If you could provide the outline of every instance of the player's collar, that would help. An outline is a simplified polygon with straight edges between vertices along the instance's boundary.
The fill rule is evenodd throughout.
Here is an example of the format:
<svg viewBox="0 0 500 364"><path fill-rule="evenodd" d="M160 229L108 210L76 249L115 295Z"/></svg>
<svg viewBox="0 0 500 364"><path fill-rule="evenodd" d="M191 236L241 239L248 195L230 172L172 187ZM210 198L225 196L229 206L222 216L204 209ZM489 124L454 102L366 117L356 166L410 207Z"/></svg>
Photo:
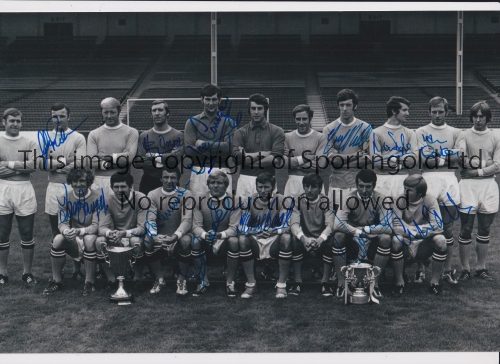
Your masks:
<svg viewBox="0 0 500 364"><path fill-rule="evenodd" d="M420 199L414 202L408 202L412 205L418 205L422 203L423 202L423 198L420 198Z"/></svg>
<svg viewBox="0 0 500 364"><path fill-rule="evenodd" d="M320 195L318 195L318 196L315 200L311 201L308 202L313 204L319 201Z"/></svg>
<svg viewBox="0 0 500 364"><path fill-rule="evenodd" d="M387 122L383 125L390 129L395 129L393 130L401 128L402 127L401 123L400 125L394 125L390 124Z"/></svg>
<svg viewBox="0 0 500 364"><path fill-rule="evenodd" d="M258 125L254 124L253 121L250 121L249 126L250 124L250 129L252 129L252 130L257 127L259 127L263 129L265 129L267 126L268 122L269 121L265 120Z"/></svg>
<svg viewBox="0 0 500 364"><path fill-rule="evenodd" d="M68 128L67 130L63 131L58 131L61 135L62 132L64 132L65 135L67 135L72 132L72 129ZM56 129L54 129L50 132L53 133L55 134L56 133Z"/></svg>
<svg viewBox="0 0 500 364"><path fill-rule="evenodd" d="M471 128L472 132L473 132L477 134L485 134L489 132L490 130L489 128L485 128L487 129L483 131L478 131L474 129L474 127Z"/></svg>
<svg viewBox="0 0 500 364"><path fill-rule="evenodd" d="M88 192L84 197L84 198L88 198L92 192L92 191L89 187ZM75 193L75 190L72 191L72 192L75 198L81 199L80 198L79 194L78 197Z"/></svg>
<svg viewBox="0 0 500 364"><path fill-rule="evenodd" d="M173 191L170 192L166 192L162 187L162 190L161 190L163 194L167 195L171 195L177 192L177 186Z"/></svg>
<svg viewBox="0 0 500 364"><path fill-rule="evenodd" d="M360 192L356 192L359 199L363 201L369 201L373 196L372 194L368 199L364 199L359 193Z"/></svg>
<svg viewBox="0 0 500 364"><path fill-rule="evenodd" d="M295 132L297 135L297 136L302 138L309 137L314 131L311 127L311 130L306 134L301 134L297 131L299 130L295 130Z"/></svg>
<svg viewBox="0 0 500 364"><path fill-rule="evenodd" d="M104 128L112 130L121 128L124 124L120 122L117 126L111 127L105 124L103 126Z"/></svg>
<svg viewBox="0 0 500 364"><path fill-rule="evenodd" d="M215 115L212 119L210 118L209 117L204 111L200 114L200 119L203 118L205 118L211 122L215 121L216 120L220 120L220 119L218 115L219 110L218 109Z"/></svg>
<svg viewBox="0 0 500 364"><path fill-rule="evenodd" d="M263 201L258 195L256 199L257 200L263 203L267 203L269 201L273 200L276 196L275 197L276 193L273 191L271 195L269 200L265 201Z"/></svg>
<svg viewBox="0 0 500 364"><path fill-rule="evenodd" d="M19 140L21 137L21 135L19 135L16 137L12 137L8 136L5 134L1 135L6 139L11 140Z"/></svg>
<svg viewBox="0 0 500 364"><path fill-rule="evenodd" d="M340 124L346 127L349 127L355 124L357 120L357 119L358 118L354 117L352 122L347 124L348 123L343 123L340 118L338 120Z"/></svg>
<svg viewBox="0 0 500 364"><path fill-rule="evenodd" d="M209 200L210 198L214 199L223 200L227 197L227 193L226 193L222 196L218 198L213 196L209 193L209 197L210 195Z"/></svg>
<svg viewBox="0 0 500 364"><path fill-rule="evenodd" d="M156 129L154 128L156 127L153 127L153 131L158 134L164 134L169 132L172 128L169 124L168 127L165 131L160 131Z"/></svg>
<svg viewBox="0 0 500 364"><path fill-rule="evenodd" d="M444 129L448 126L447 125L446 123L440 126L437 126L432 123L428 124L431 125L429 126L435 129Z"/></svg>

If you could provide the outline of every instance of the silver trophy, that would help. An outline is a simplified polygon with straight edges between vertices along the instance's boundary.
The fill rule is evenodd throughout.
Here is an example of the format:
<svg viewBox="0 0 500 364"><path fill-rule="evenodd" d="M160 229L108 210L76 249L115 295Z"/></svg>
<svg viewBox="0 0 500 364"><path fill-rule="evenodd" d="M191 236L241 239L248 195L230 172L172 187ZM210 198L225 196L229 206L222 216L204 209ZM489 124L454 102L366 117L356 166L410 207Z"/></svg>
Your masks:
<svg viewBox="0 0 500 364"><path fill-rule="evenodd" d="M381 268L365 263L352 263L349 265L341 268L341 273L345 278L345 304L353 304L357 305L366 304L370 302L379 303L378 299L374 297L373 292L375 284L375 279L381 272Z"/></svg>
<svg viewBox="0 0 500 364"><path fill-rule="evenodd" d="M101 244L103 253L107 251L109 259L106 259L106 263L110 266L118 281L118 288L116 292L110 295L110 302L117 303L120 305L130 305L133 299L133 296L125 291L123 282L131 260L133 256L133 251L134 247L127 247L113 246L109 247L104 243Z"/></svg>

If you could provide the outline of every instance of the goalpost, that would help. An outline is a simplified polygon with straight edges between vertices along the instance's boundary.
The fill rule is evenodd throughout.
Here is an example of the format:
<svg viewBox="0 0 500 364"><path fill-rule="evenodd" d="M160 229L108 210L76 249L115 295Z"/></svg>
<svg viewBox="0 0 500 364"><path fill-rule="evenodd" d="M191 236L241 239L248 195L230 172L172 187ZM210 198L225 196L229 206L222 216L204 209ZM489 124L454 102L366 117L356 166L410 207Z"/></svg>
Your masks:
<svg viewBox="0 0 500 364"><path fill-rule="evenodd" d="M183 130L185 123L189 118L202 112L203 108L200 98L167 98L157 97L155 98L129 98L126 102L126 107L127 125L135 127L138 125L145 125L145 130L150 129L152 125L152 119L150 110L152 102L160 99L166 101L170 110L169 117L169 124L179 130ZM247 108L248 97L240 98L227 97L222 99L218 110L224 115L228 116L236 120L239 118L240 126L247 123L249 119L248 117ZM269 108L266 115L269 122ZM159 94L164 93L164 90L159 90ZM271 101L267 98L268 103ZM130 125L131 121L133 125Z"/></svg>

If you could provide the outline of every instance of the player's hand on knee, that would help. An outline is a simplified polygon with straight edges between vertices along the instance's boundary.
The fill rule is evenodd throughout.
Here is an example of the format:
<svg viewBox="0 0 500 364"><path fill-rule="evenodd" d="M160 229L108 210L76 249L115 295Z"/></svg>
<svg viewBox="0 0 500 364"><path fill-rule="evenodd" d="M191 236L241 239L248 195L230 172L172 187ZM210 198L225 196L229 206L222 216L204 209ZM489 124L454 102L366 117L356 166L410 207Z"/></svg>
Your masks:
<svg viewBox="0 0 500 364"><path fill-rule="evenodd" d="M174 243L178 240L178 236L175 234L171 235L173 236L167 236L165 240L166 244L172 244Z"/></svg>
<svg viewBox="0 0 500 364"><path fill-rule="evenodd" d="M77 233L76 229L67 229L63 231L63 234L66 240L71 241L75 241L77 234Z"/></svg>

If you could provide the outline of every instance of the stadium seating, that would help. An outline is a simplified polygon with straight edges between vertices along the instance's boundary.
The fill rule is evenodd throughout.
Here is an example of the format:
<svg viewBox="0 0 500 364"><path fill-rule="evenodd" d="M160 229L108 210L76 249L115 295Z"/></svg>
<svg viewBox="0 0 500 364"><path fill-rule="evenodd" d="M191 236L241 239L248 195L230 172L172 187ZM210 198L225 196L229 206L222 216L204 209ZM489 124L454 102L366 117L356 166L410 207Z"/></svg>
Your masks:
<svg viewBox="0 0 500 364"><path fill-rule="evenodd" d="M96 58L154 58L160 55L166 46L164 36L107 36L99 46L96 53Z"/></svg>
<svg viewBox="0 0 500 364"><path fill-rule="evenodd" d="M202 62L206 62L210 63L211 41L211 35L176 35L169 49L168 55L170 60L186 60L193 63ZM217 39L217 49L219 57L228 58L231 54L232 49L231 42L231 35L224 35L218 34Z"/></svg>
<svg viewBox="0 0 500 364"><path fill-rule="evenodd" d="M302 56L302 43L300 35L241 35L241 36L238 48L238 58L243 59L258 59L270 62L295 62L301 60Z"/></svg>
<svg viewBox="0 0 500 364"><path fill-rule="evenodd" d="M18 36L8 47L8 58L12 60L35 59L78 59L91 57L94 51L95 51L97 36L84 36L62 37L27 36Z"/></svg>
<svg viewBox="0 0 500 364"><path fill-rule="evenodd" d="M429 118L427 110L429 99L438 95L446 98L449 102L451 112L448 117L448 122L455 127L464 128L470 127L468 116L468 110L475 102L486 99L492 108L494 117L491 127L500 127L500 118L496 110L500 110L500 105L485 91L467 70L464 74L463 109L465 115L459 116L455 113L456 92L455 87L455 71L452 66L448 67L415 66L413 67L401 66L397 68L392 66L386 69L374 70L366 70L363 65L357 64L357 71L340 71L324 72L325 67L318 67L317 78L329 123L339 117L336 102L336 94L343 88L348 87L353 89L358 93L360 100L360 105L356 115L376 127L384 123L387 119L385 104L391 96L403 96L411 102L410 115L407 126L411 128L417 128L429 122Z"/></svg>

